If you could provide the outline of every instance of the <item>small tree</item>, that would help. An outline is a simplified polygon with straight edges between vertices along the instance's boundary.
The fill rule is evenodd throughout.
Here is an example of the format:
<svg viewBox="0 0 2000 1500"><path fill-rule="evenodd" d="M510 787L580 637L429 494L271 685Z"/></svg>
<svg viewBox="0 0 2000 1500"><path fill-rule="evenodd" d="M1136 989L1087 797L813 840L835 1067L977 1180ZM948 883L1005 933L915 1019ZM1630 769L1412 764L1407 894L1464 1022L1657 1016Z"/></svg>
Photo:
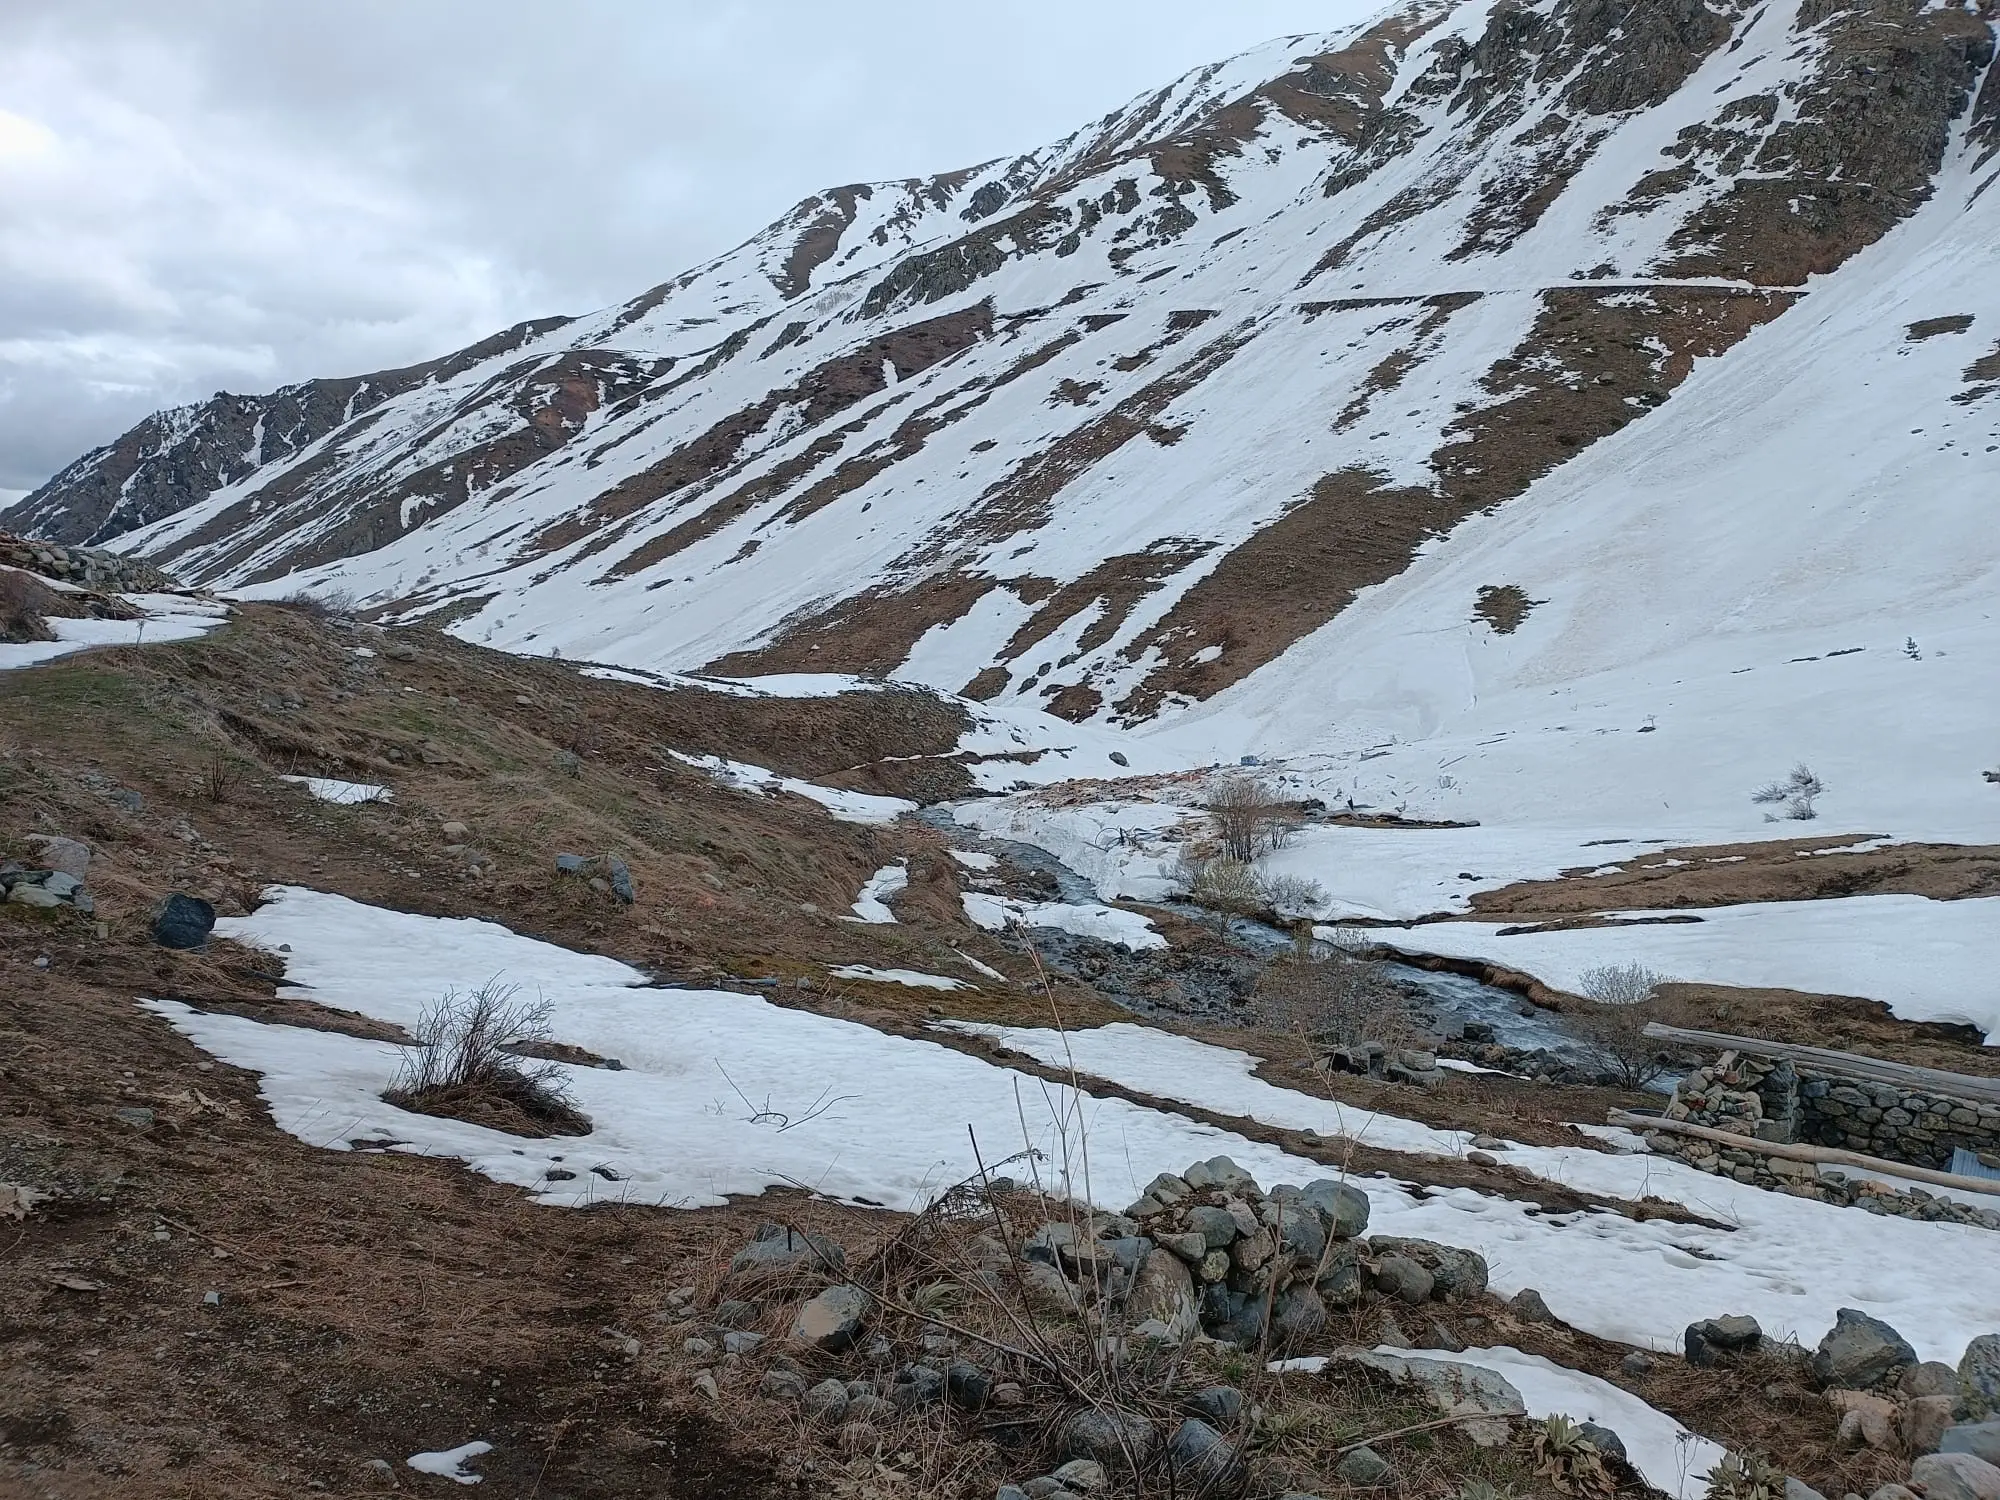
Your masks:
<svg viewBox="0 0 2000 1500"><path fill-rule="evenodd" d="M1779 821L1781 815L1786 820L1809 821L1816 817L1815 800L1826 792L1825 784L1803 763L1799 763L1786 779L1768 784L1753 793L1753 802L1763 805L1776 805L1782 813L1767 813L1766 821Z"/></svg>
<svg viewBox="0 0 2000 1500"><path fill-rule="evenodd" d="M1602 965L1587 970L1580 976L1579 991L1591 1000L1608 1005L1634 1004L1653 999L1662 984L1669 982L1665 977L1637 962L1623 965Z"/></svg>
<svg viewBox="0 0 2000 1500"><path fill-rule="evenodd" d="M1573 1017L1581 1035L1611 1063L1626 1088L1641 1089L1668 1070L1672 1056L1643 1031L1651 1015L1648 1003L1656 999L1661 986L1671 981L1642 964L1596 966L1580 975L1579 989L1593 1004Z"/></svg>
<svg viewBox="0 0 2000 1500"><path fill-rule="evenodd" d="M1242 775L1225 776L1213 786L1206 808L1213 821L1216 835L1227 857L1247 865L1269 851L1282 847L1297 821L1296 807L1280 800L1263 779Z"/></svg>

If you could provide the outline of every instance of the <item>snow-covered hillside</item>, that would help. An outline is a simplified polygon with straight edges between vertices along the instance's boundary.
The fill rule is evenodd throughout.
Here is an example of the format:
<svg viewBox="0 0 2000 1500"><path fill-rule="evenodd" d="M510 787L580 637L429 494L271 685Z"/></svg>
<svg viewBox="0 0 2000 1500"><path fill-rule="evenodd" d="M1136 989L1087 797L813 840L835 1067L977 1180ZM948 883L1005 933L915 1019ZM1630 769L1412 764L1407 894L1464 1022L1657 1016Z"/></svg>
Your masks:
<svg viewBox="0 0 2000 1500"><path fill-rule="evenodd" d="M1730 621L1690 595L1769 575L1764 559L1805 528L1857 543L1846 569L1873 568L1872 542L1839 520L1808 524L1750 465L1707 486L1701 466L1784 419L1764 361L1742 364L1731 421L1717 429L1714 391L1752 350L1814 349L1835 320L1853 342L1901 336L1902 296L1868 293L1887 268L1985 244L1938 206L1970 197L1992 27L1973 8L1823 0L1646 6L1423 0L1355 31L1290 39L1194 74L1045 150L928 182L849 187L813 198L740 249L613 310L527 326L446 362L331 388L171 413L61 475L6 518L53 535L113 537L200 580L279 591L324 578L498 645L651 667L889 671L983 699L1019 698L1068 718L1142 722L1231 688L1286 699L1306 658L1260 673L1300 640L1308 653L1393 609L1462 643L1481 588L1517 586L1583 634L1607 605L1658 632L1648 655ZM1665 451L1713 504L1730 495L1730 556L1689 576L1672 544L1707 529L1626 534L1615 565L1584 534L1621 503L1603 481ZM1414 551L1499 505L1468 530L1520 537L1506 573L1399 579ZM1993 343L1985 323L1911 347L1896 370L1948 385ZM1991 416L1966 379L1959 449L1934 460L1956 483L1994 475L1970 429ZM1947 185L1895 256L1852 259L1927 197L1940 173ZM1842 464L1813 498L1833 510L1873 476ZM1710 417L1682 418L1676 389L1695 371ZM1328 701L1379 707L1364 672Z"/></svg>

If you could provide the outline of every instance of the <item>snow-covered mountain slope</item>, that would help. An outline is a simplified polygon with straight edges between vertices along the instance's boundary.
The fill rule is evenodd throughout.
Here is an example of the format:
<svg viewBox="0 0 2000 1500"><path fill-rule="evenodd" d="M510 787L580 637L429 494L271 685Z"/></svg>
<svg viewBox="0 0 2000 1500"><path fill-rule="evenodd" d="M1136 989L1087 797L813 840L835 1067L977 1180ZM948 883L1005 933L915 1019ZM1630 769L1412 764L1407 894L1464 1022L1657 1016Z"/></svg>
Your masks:
<svg viewBox="0 0 2000 1500"><path fill-rule="evenodd" d="M528 326L432 367L166 413L57 477L0 522L139 550L197 579L273 592L325 578L497 645L671 669L878 671L1083 719L1165 724L1208 702L1189 734L1234 742L1238 725L1316 743L1331 719L1390 733L1435 732L1480 674L1523 695L1609 673L1624 716L1669 715L1676 662L1781 617L1823 655L1822 626L1924 586L1922 634L1947 631L1951 600L1975 598L1981 553L1963 495L1996 472L1972 429L1992 425L1996 320L1977 284L1992 205L1976 196L2000 124L1990 5L1870 0L1420 0L1354 31L1290 39L1195 73L1043 151L926 182L848 187L813 198L743 247L615 310ZM1904 322L1971 313L1972 325L1906 341ZM1883 278L1923 274L1934 290L1921 298Z"/></svg>

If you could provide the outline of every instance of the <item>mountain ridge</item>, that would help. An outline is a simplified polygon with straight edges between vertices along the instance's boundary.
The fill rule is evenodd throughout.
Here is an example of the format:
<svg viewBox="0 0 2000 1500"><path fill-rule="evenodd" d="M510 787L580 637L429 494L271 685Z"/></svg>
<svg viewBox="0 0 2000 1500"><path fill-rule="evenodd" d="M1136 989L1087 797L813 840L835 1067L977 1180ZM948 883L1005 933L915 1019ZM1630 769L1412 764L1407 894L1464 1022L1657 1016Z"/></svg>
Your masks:
<svg viewBox="0 0 2000 1500"><path fill-rule="evenodd" d="M922 181L852 185L810 197L741 247L611 310L522 326L443 362L252 398L207 438L185 414L151 418L162 452L146 454L146 423L0 515L0 523L69 540L115 541L200 580L261 589L336 573L373 599L499 645L735 672L808 668L904 675L979 697L1019 696L1066 717L1142 722L1209 698L1267 665L1468 518L1512 500L1579 453L1664 406L1699 361L1724 356L1928 202L1949 150L1992 152L2000 94L1991 78L1992 8L1803 0L1791 4L1424 1L1347 31L1283 40L1188 75L1042 150ZM295 417L265 456L260 401Z"/></svg>

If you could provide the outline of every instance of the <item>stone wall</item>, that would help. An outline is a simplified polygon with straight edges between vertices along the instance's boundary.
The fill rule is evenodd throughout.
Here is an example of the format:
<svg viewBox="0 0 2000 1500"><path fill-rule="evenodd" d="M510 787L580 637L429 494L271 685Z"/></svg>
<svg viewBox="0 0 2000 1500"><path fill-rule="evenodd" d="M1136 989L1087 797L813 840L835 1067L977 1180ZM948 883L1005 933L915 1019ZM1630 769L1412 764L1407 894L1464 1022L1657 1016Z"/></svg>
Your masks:
<svg viewBox="0 0 2000 1500"><path fill-rule="evenodd" d="M175 579L143 560L96 549L62 545L0 532L0 564L17 567L46 577L92 589L114 592L157 592L177 590L182 587Z"/></svg>
<svg viewBox="0 0 2000 1500"><path fill-rule="evenodd" d="M2000 1106L1967 1102L1939 1095L1906 1091L1890 1085L1802 1074L1798 1088L1800 1118L1798 1140L1847 1149L1942 1170L1948 1167L1955 1148L1962 1147L1982 1155L2000 1154Z"/></svg>
<svg viewBox="0 0 2000 1500"><path fill-rule="evenodd" d="M1791 1064L1724 1052L1715 1064L1692 1071L1677 1087L1665 1117L1767 1142L1821 1145L1941 1170L1948 1166L1955 1148L1962 1146L1984 1155L2000 1154L2000 1107L1911 1092L1891 1086L1799 1070ZM1915 1189L1900 1190L1822 1170L1818 1165L1772 1157L1748 1148L1657 1132L1648 1135L1649 1146L1709 1172L1792 1194L1900 1216L1967 1223L2000 1230L2000 1197L1992 1207L1977 1207Z"/></svg>
<svg viewBox="0 0 2000 1500"><path fill-rule="evenodd" d="M1771 1142L1798 1142L1834 1147L1939 1170L1947 1170L1956 1147L1984 1155L2000 1155L2000 1105L1973 1102L1797 1068L1792 1064L1729 1052L1711 1066L1697 1069L1680 1082L1666 1117L1746 1134Z"/></svg>

